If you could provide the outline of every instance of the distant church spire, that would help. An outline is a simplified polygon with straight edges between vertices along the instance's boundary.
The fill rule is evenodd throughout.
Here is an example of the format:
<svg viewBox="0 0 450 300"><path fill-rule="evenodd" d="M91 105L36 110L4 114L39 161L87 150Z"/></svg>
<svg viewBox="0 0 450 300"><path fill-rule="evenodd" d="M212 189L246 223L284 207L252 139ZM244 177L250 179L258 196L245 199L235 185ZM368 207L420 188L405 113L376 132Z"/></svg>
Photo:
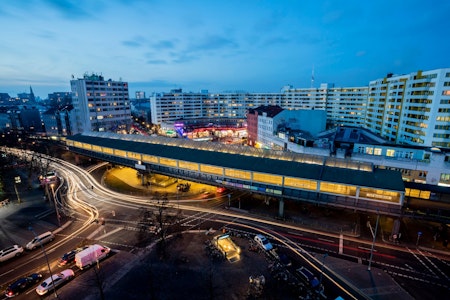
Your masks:
<svg viewBox="0 0 450 300"><path fill-rule="evenodd" d="M314 88L314 64L312 67L311 83L311 88Z"/></svg>
<svg viewBox="0 0 450 300"><path fill-rule="evenodd" d="M30 94L29 98L31 98L29 100L31 101L35 101L35 97L31 86L30 87Z"/></svg>

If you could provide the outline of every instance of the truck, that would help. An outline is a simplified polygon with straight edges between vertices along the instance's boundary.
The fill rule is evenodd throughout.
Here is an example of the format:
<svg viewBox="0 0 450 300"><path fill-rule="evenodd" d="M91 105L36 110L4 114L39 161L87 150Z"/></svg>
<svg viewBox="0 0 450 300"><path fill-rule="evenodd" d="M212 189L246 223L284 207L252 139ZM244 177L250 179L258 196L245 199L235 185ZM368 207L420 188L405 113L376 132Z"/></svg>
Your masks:
<svg viewBox="0 0 450 300"><path fill-rule="evenodd" d="M87 268L96 263L104 259L109 256L111 249L105 246L104 246L96 244L89 246L85 249L75 254L75 264L81 271L85 268Z"/></svg>
<svg viewBox="0 0 450 300"><path fill-rule="evenodd" d="M224 256L226 258L231 262L234 262L239 260L240 259L240 255L241 249L234 243L229 235L230 234L224 234L216 236L213 239L213 244L218 248Z"/></svg>

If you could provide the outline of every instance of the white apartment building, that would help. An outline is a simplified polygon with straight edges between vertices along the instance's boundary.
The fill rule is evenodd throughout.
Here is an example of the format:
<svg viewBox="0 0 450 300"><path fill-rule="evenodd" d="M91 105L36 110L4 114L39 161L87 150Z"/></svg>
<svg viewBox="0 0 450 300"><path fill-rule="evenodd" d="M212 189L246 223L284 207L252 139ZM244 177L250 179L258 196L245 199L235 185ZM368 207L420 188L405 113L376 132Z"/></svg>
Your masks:
<svg viewBox="0 0 450 300"><path fill-rule="evenodd" d="M323 84L318 88L310 88L302 89L285 86L280 93L247 93L243 92L225 93L209 93L205 91L201 93L184 93L181 89L173 90L169 93L154 93L151 98L151 105L152 123L159 124L182 119L205 118L245 118L248 109L253 109L260 106L277 105L289 110L327 110L327 119L330 126L346 125L351 126L362 126L364 121L367 98L367 87L337 88L328 84Z"/></svg>
<svg viewBox="0 0 450 300"><path fill-rule="evenodd" d="M188 92L184 92L180 89L175 89L167 93L154 93L150 99L151 113L152 124L160 124L182 119L209 118L244 118L248 109L258 107L262 105L276 105L280 103L281 93L254 93L252 94L243 92L221 93L208 93L208 91L203 91L199 93Z"/></svg>
<svg viewBox="0 0 450 300"><path fill-rule="evenodd" d="M443 147L450 148L450 68L423 72L419 71L405 75L397 76L389 75L385 78L369 82L369 93L367 105L365 127L394 143L433 147Z"/></svg>
<svg viewBox="0 0 450 300"><path fill-rule="evenodd" d="M303 109L326 110L328 127L341 126L352 126L366 128L388 140L397 143L422 146L450 148L450 68L427 71L420 71L398 76L389 75L385 78L372 81L365 87L336 87L330 84L321 84L319 88L295 88L286 85L279 93L246 93L242 92L230 93L210 94L206 91L199 93L183 93L180 89L175 92L154 94L151 100L152 114L152 122L156 124L179 119L204 118L244 118L248 109L266 105L278 105L284 109L293 110Z"/></svg>
<svg viewBox="0 0 450 300"><path fill-rule="evenodd" d="M285 109L295 110L300 109L305 109L326 110L328 84L321 84L319 88L294 88L291 86L286 86L282 88L281 95L282 98L280 106Z"/></svg>
<svg viewBox="0 0 450 300"><path fill-rule="evenodd" d="M107 80L105 81L103 76L95 74L90 75L86 74L81 78L70 81L72 94L72 100L75 111L76 119L76 123L73 127L73 134L92 131L107 131L118 132L128 128L131 122L131 104L129 99L128 86L128 82Z"/></svg>
<svg viewBox="0 0 450 300"><path fill-rule="evenodd" d="M327 94L326 108L327 114L327 123L333 126L349 126L364 127L365 124L368 89L367 87L355 87L335 88L333 87L328 89Z"/></svg>

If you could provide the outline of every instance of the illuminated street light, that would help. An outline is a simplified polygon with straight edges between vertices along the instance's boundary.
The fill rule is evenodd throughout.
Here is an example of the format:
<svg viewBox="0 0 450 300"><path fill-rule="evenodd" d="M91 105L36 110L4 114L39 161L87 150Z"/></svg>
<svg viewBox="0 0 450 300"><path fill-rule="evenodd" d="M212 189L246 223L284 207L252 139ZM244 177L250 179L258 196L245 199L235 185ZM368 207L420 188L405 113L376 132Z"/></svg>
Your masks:
<svg viewBox="0 0 450 300"><path fill-rule="evenodd" d="M20 176L16 176L15 179L14 187L18 202L20 204L21 202L18 190L17 189L17 184L21 183L21 179Z"/></svg>

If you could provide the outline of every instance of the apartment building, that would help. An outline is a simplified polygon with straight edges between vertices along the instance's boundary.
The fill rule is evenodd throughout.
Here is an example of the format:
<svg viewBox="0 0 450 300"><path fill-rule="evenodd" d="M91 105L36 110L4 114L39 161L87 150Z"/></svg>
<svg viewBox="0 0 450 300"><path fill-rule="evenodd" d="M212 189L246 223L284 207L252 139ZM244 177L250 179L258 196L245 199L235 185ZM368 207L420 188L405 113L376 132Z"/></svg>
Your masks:
<svg viewBox="0 0 450 300"><path fill-rule="evenodd" d="M395 143L421 146L450 148L450 68L423 72L419 71L405 75L395 76L391 74L384 78L376 80L370 82L366 113L365 127L370 130Z"/></svg>
<svg viewBox="0 0 450 300"><path fill-rule="evenodd" d="M198 93L188 92L184 92L180 89L174 89L167 93L154 93L150 99L152 123L157 124L165 123L181 119L210 118L244 118L248 110L263 105L279 105L282 94L276 93L254 93L254 94L242 92L216 93L209 93L205 90Z"/></svg>
<svg viewBox="0 0 450 300"><path fill-rule="evenodd" d="M327 112L328 127L344 125L355 126L362 125L365 114L365 107L367 100L367 87L336 88L331 84L321 84L320 88L295 88L286 85L279 93L247 93L243 92L217 93L209 93L205 90L201 93L184 93L181 89L173 90L169 93L154 93L151 100L152 123L159 124L180 119L203 118L245 118L248 111L261 106L272 106L276 105L288 110L323 110Z"/></svg>
<svg viewBox="0 0 450 300"><path fill-rule="evenodd" d="M128 129L131 122L131 104L129 98L128 87L128 83L122 81L104 80L103 76L97 74L85 75L81 78L75 79L70 81L72 94L73 98L72 101L75 111L76 119L76 123L73 127L73 134L92 131L108 131L117 132Z"/></svg>
<svg viewBox="0 0 450 300"><path fill-rule="evenodd" d="M395 75L390 74L384 78L371 81L364 87L335 87L331 84L321 84L319 88L295 88L286 85L279 93L248 93L240 92L230 93L210 94L206 91L199 93L183 93L180 88L177 92L154 94L151 100L152 108L152 122L156 124L179 119L202 118L245 118L249 109L267 105L276 105L288 110L308 109L313 110L324 110L327 114L327 127L346 126L353 126L366 128L388 140L396 143L421 146L450 148L450 68L427 71L419 71L404 75Z"/></svg>

